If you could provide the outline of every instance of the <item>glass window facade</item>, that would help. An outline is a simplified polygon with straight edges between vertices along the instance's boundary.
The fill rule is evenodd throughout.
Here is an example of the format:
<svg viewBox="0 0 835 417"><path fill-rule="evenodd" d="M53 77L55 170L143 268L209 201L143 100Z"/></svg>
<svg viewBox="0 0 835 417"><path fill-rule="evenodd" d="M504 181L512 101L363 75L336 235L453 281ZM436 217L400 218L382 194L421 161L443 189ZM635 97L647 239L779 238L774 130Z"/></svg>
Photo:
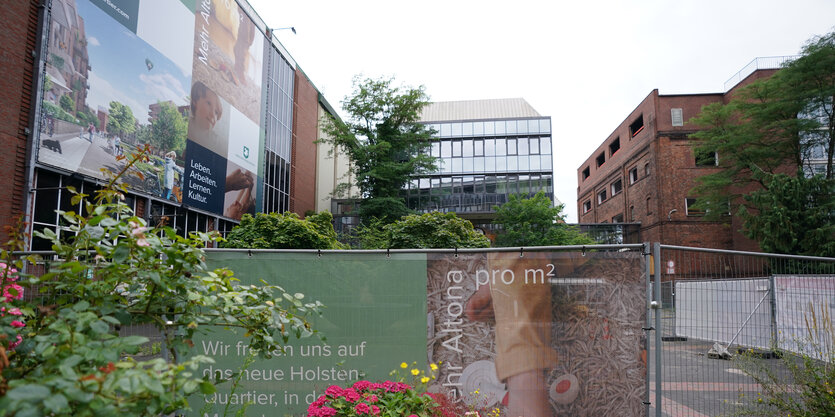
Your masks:
<svg viewBox="0 0 835 417"><path fill-rule="evenodd" d="M292 67L273 46L267 44L265 54L268 58L268 66L265 71L266 103L266 133L264 175L262 212L284 212L289 210L290 202L290 171L292 138L294 71Z"/></svg>
<svg viewBox="0 0 835 417"><path fill-rule="evenodd" d="M507 201L508 195L520 193L527 196L531 196L542 190L553 200L553 178L550 117L512 120L490 120L459 122L428 123L436 132L438 143L431 149L438 149L438 170L420 178L428 181L411 181L404 190L408 206L419 212L439 211L444 212L454 212L460 215L494 213L494 207Z"/></svg>

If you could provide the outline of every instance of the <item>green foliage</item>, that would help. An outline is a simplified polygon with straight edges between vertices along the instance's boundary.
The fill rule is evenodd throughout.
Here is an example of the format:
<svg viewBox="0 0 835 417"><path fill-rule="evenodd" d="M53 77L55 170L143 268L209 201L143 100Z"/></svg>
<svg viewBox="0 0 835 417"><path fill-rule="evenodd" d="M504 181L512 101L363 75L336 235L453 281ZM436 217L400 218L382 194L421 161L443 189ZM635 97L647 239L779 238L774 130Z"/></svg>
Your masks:
<svg viewBox="0 0 835 417"><path fill-rule="evenodd" d="M760 241L763 249L802 254L832 254L832 252L809 251L817 242L832 241L832 216L821 213L827 208L814 208L811 204L828 204L829 199L821 197L791 202L779 195L768 195L778 192L788 193L798 198L806 191L825 193L826 182L804 178L804 169L809 174L812 160L823 160L825 167L823 177L830 181L828 190L833 190L835 142L835 32L812 40L803 49L801 57L789 63L770 78L758 81L740 89L729 104L715 103L705 106L700 114L688 123L705 129L692 135L696 155L718 152L721 167L699 178L693 194L699 196L695 207L706 211L708 219L716 219L728 211L709 209L726 206L729 200L735 207L731 213L741 215L744 221L743 233ZM808 222L785 223L801 217L786 212L805 209L818 212L816 220L830 223L814 225ZM811 233L815 235L823 234L810 243L791 243ZM795 181L783 178L783 174L794 174L799 177ZM778 243L783 238L791 239L786 244ZM793 229L788 235L783 231L787 228ZM776 211L771 204L783 207Z"/></svg>
<svg viewBox="0 0 835 417"><path fill-rule="evenodd" d="M835 188L835 182L826 180L822 175L810 178L777 174L769 176L764 188L745 195L744 199L750 206L758 208L756 212L751 212L743 205L740 210L740 216L744 222L744 229L746 236L759 242L765 252L835 257Z"/></svg>
<svg viewBox="0 0 835 417"><path fill-rule="evenodd" d="M368 224L373 219L378 219L384 223L391 223L403 217L415 213L407 207L402 197L382 197L367 198L361 201L358 211L359 216L364 224Z"/></svg>
<svg viewBox="0 0 835 417"><path fill-rule="evenodd" d="M530 198L525 198L521 195L510 195L508 201L501 206L496 206L496 218L493 223L503 226L503 231L496 236L496 246L502 247L519 246L547 246L595 244L595 241L575 228L564 223L563 204L555 207L542 190Z"/></svg>
<svg viewBox="0 0 835 417"><path fill-rule="evenodd" d="M324 211L301 220L297 214L291 212L281 213L258 213L254 216L246 214L241 218L241 223L232 230L227 236L226 241L221 243L221 247L232 248L271 249L344 249L343 245L339 243L332 224L333 218L330 212Z"/></svg>
<svg viewBox="0 0 835 417"><path fill-rule="evenodd" d="M185 239L169 228L149 228L121 202L125 189L116 182L134 163L147 157L148 148L133 157L91 202L86 195L73 195L73 207L82 202L83 213L59 212L70 237L59 240L50 228L36 235L52 242L57 261L49 261L45 275L34 276L18 273L19 281L10 283L9 272L0 277L3 289L12 288L13 298L5 300L5 307L19 309L20 315L6 314L0 318L0 411L9 416L85 416L116 415L133 416L166 415L189 408L186 398L193 393L211 394L215 387L197 372L200 364L213 362L210 357L190 356L195 335L219 328L239 329L249 341L249 346L265 358L292 338L316 335L306 318L320 309L319 302L303 302L303 296L290 294L275 285L240 286L230 270L206 270L202 248L213 236L197 232ZM120 335L121 326L153 325L162 337L165 356L144 360L141 353L155 350L147 337ZM3 257L20 271L24 263L45 263L36 259L11 259L10 252L3 251ZM24 290L40 294L25 298L14 286L19 284ZM24 328L8 319L25 320ZM21 335L20 344L14 347L16 335ZM24 244L15 241L13 248L20 249Z"/></svg>
<svg viewBox="0 0 835 417"><path fill-rule="evenodd" d="M86 107L76 113L77 118L83 123L81 124L87 125L92 123L98 130L100 121L97 117L90 109Z"/></svg>
<svg viewBox="0 0 835 417"><path fill-rule="evenodd" d="M490 243L488 238L474 230L472 223L451 213L432 212L420 215L408 215L392 223L385 225L378 221L361 230L360 235L363 248L372 249L400 249L423 248L488 248Z"/></svg>
<svg viewBox="0 0 835 417"><path fill-rule="evenodd" d="M75 114L75 103L73 99L69 94L65 94L60 97L59 102L61 108L65 111L70 114Z"/></svg>
<svg viewBox="0 0 835 417"><path fill-rule="evenodd" d="M791 341L805 349L813 352L814 357L805 354L797 355L790 352L780 352L781 365L789 374L779 373L763 359L757 357L753 351L749 351L734 359L735 364L760 385L762 390L755 401L742 409L738 414L745 416L793 416L804 417L835 416L835 348L832 344L835 339L835 327L826 305L816 311L810 302L808 314L804 313L808 339ZM825 341L821 345L812 341Z"/></svg>
<svg viewBox="0 0 835 417"><path fill-rule="evenodd" d="M343 108L351 117L347 123L332 117L324 120L324 128L328 138L321 140L343 150L348 157L360 192L366 199L363 206L371 200L382 198L390 199L383 205L392 206L391 199L400 199L400 192L413 174L421 174L435 169L435 158L428 155L427 150L431 147L432 133L426 126L418 123L421 110L429 101L423 87L393 87L393 79L361 79L355 76L353 93L342 102ZM387 222L395 221L403 210L395 205L397 213L389 214L371 205L360 213L363 222L379 216Z"/></svg>
<svg viewBox="0 0 835 417"><path fill-rule="evenodd" d="M180 114L176 106L169 102L159 102L160 110L158 116L151 122L151 133L152 145L159 149L170 151L175 151L178 155L182 155L185 149L188 124L186 117Z"/></svg>
<svg viewBox="0 0 835 417"><path fill-rule="evenodd" d="M107 131L122 137L124 137L136 131L136 119L133 114L131 108L121 103L114 101L110 101L109 115L107 123Z"/></svg>
<svg viewBox="0 0 835 417"><path fill-rule="evenodd" d="M46 101L42 102L44 114L51 114L57 119L66 121L75 124L79 123L78 119L65 111L58 106L53 103Z"/></svg>

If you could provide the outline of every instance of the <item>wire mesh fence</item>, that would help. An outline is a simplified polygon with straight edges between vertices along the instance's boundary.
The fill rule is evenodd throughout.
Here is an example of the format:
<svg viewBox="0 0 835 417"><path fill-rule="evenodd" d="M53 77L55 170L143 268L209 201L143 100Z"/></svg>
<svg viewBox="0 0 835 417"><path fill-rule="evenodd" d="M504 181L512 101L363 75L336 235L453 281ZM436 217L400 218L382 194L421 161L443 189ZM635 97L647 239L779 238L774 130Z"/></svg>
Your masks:
<svg viewBox="0 0 835 417"><path fill-rule="evenodd" d="M833 337L831 316L835 315L835 259L764 254L656 245L653 275L655 299L661 301L658 309L651 311L652 319L657 325L661 356L652 358L658 365L654 387L660 384L660 410L653 409L655 415L687 416L728 415L757 405L764 388L749 374L742 359L754 355L760 360L756 363L786 382L792 380L781 353L793 356L806 355L818 360L832 360Z"/></svg>

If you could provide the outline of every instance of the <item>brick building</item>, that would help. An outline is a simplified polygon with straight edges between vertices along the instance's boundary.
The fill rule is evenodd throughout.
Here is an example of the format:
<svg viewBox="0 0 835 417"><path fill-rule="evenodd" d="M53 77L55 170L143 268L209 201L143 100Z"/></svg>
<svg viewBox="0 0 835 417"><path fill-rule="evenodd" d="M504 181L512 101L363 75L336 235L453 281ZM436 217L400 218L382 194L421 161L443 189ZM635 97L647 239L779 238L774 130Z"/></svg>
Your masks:
<svg viewBox="0 0 835 417"><path fill-rule="evenodd" d="M88 193L102 184L97 168L118 165L116 151L128 153L146 143L159 143L149 133L163 102L173 103L190 126L185 145L176 149L176 163L182 170L176 192L168 194L162 161L170 149L154 149L144 183L134 179L128 182L130 192L126 200L138 214L154 224L163 218L181 234L191 231L229 230L241 215L227 209L244 200L235 200L222 184L236 168L249 171L255 179L246 194L250 212L293 211L300 214L316 208L316 143L319 133L318 122L323 108L330 109L319 91L245 0L225 4L228 10L211 9L211 32L202 33L195 16L205 17L186 3L173 2L166 11L149 11L132 2L121 6L138 10L110 10L101 3L84 0L25 0L6 3L0 19L0 62L4 76L0 82L0 184L8 193L0 202L0 225L13 225L23 217L27 223L24 232L47 229L64 233L55 209L71 210L68 185ZM201 205L197 199L188 200L190 169L200 151L200 134L192 132L193 115L187 100L199 80L216 92L217 119L210 127L223 130L222 147L203 161L221 164L214 170L220 184L215 192L216 206ZM108 105L114 99L133 109L135 124L115 133L110 122L115 117ZM158 96L141 97L125 84L128 79L167 85L168 89L145 88ZM181 26L160 23L153 13L163 13ZM49 249L46 243L33 238L28 248ZM9 236L3 228L0 238L5 242ZM120 88L119 95L102 96ZM122 79L119 72L135 76ZM133 31L133 37L118 36ZM247 25L254 34L246 35Z"/></svg>
<svg viewBox="0 0 835 417"><path fill-rule="evenodd" d="M741 226L739 218L728 216L717 221L708 221L701 212L690 207L696 201L690 193L696 178L718 169L720 154L695 155L690 136L697 128L688 124L687 120L697 115L703 106L715 102L727 103L737 89L758 79L770 77L786 58L771 59L757 59L730 80L725 93L664 95L654 89L582 164L577 170L578 190L577 208L580 223L640 223L640 239L676 245L741 250L758 250L757 244L739 233Z"/></svg>

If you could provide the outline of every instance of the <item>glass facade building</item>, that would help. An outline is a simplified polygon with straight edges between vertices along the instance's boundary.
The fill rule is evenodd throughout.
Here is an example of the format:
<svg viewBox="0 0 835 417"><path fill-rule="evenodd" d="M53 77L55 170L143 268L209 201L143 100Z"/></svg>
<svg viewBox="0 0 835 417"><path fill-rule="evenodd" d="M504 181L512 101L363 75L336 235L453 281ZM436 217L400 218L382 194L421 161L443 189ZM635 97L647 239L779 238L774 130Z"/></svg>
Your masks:
<svg viewBox="0 0 835 417"><path fill-rule="evenodd" d="M419 212L453 212L473 222L475 226L487 230L492 230L491 222L495 212L494 207L503 204L512 193L531 196L542 190L553 200L552 142L550 117L536 117L441 121L424 120L435 132L436 141L429 152L436 157L438 169L434 172L412 179L404 191L408 207Z"/></svg>

